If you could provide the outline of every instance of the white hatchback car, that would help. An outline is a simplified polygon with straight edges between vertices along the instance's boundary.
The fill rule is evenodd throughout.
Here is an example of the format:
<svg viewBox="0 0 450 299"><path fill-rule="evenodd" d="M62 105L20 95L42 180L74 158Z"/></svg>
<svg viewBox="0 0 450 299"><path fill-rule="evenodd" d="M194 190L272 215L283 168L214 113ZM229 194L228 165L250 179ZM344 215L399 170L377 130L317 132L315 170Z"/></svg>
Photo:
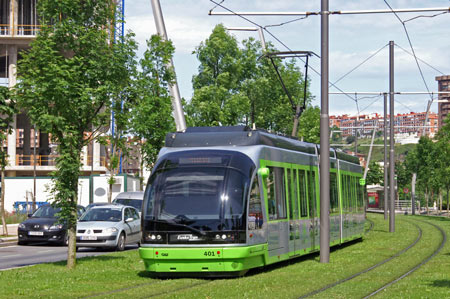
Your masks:
<svg viewBox="0 0 450 299"><path fill-rule="evenodd" d="M120 251L124 250L125 245L135 243L140 244L141 238L141 223L138 210L130 206L112 204L108 205L94 206L83 214L78 221L77 226L76 245L78 250L79 247L90 247L114 249Z"/></svg>

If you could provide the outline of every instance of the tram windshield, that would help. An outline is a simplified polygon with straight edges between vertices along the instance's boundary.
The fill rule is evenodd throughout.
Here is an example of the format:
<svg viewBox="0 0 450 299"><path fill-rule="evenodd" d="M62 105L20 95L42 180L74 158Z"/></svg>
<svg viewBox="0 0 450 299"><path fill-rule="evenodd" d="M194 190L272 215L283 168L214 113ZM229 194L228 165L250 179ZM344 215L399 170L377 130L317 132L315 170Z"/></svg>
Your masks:
<svg viewBox="0 0 450 299"><path fill-rule="evenodd" d="M254 168L253 162L246 156L238 152L234 153L223 151L186 151L188 152L170 154L162 161L150 179L145 197L144 210L144 219L156 223L163 223L166 231L183 231L200 232L234 230L245 230L245 218L251 173Z"/></svg>

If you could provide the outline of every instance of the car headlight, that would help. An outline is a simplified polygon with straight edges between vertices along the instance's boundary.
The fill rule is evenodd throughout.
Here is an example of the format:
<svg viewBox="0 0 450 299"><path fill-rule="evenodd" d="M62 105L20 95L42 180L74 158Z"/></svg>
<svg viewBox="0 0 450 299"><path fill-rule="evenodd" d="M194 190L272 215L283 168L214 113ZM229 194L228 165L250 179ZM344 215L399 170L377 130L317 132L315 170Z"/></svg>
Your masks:
<svg viewBox="0 0 450 299"><path fill-rule="evenodd" d="M63 226L62 224L56 224L58 225L54 225L50 226L49 230L51 231L55 231L60 230L64 227Z"/></svg>
<svg viewBox="0 0 450 299"><path fill-rule="evenodd" d="M114 227L110 227L110 228L105 229L105 233L110 234L117 233L118 231L118 229Z"/></svg>
<svg viewBox="0 0 450 299"><path fill-rule="evenodd" d="M20 223L18 227L21 229L25 229L27 227L22 223Z"/></svg>

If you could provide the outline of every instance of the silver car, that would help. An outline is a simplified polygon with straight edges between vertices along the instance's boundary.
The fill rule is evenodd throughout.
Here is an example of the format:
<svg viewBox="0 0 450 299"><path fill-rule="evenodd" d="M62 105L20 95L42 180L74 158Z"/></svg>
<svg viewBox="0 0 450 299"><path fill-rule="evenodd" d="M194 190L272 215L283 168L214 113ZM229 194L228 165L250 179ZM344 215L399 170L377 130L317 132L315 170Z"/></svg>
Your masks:
<svg viewBox="0 0 450 299"><path fill-rule="evenodd" d="M106 205L94 206L83 214L78 221L77 226L76 245L78 250L79 247L93 247L114 249L121 252L127 244L140 243L141 237L141 223L138 210L130 206L114 204Z"/></svg>

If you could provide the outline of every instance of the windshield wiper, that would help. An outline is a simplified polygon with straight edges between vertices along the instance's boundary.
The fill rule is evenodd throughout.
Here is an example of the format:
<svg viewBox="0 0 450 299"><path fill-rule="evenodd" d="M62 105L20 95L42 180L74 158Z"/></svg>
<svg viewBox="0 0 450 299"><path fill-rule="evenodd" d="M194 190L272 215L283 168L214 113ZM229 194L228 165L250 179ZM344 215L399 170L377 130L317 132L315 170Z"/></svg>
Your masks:
<svg viewBox="0 0 450 299"><path fill-rule="evenodd" d="M174 226L187 228L188 229L203 236L207 235L206 234L204 231L197 229L185 224L178 223L173 221L163 220L158 220L154 219L150 221L154 221L155 222L169 224Z"/></svg>

